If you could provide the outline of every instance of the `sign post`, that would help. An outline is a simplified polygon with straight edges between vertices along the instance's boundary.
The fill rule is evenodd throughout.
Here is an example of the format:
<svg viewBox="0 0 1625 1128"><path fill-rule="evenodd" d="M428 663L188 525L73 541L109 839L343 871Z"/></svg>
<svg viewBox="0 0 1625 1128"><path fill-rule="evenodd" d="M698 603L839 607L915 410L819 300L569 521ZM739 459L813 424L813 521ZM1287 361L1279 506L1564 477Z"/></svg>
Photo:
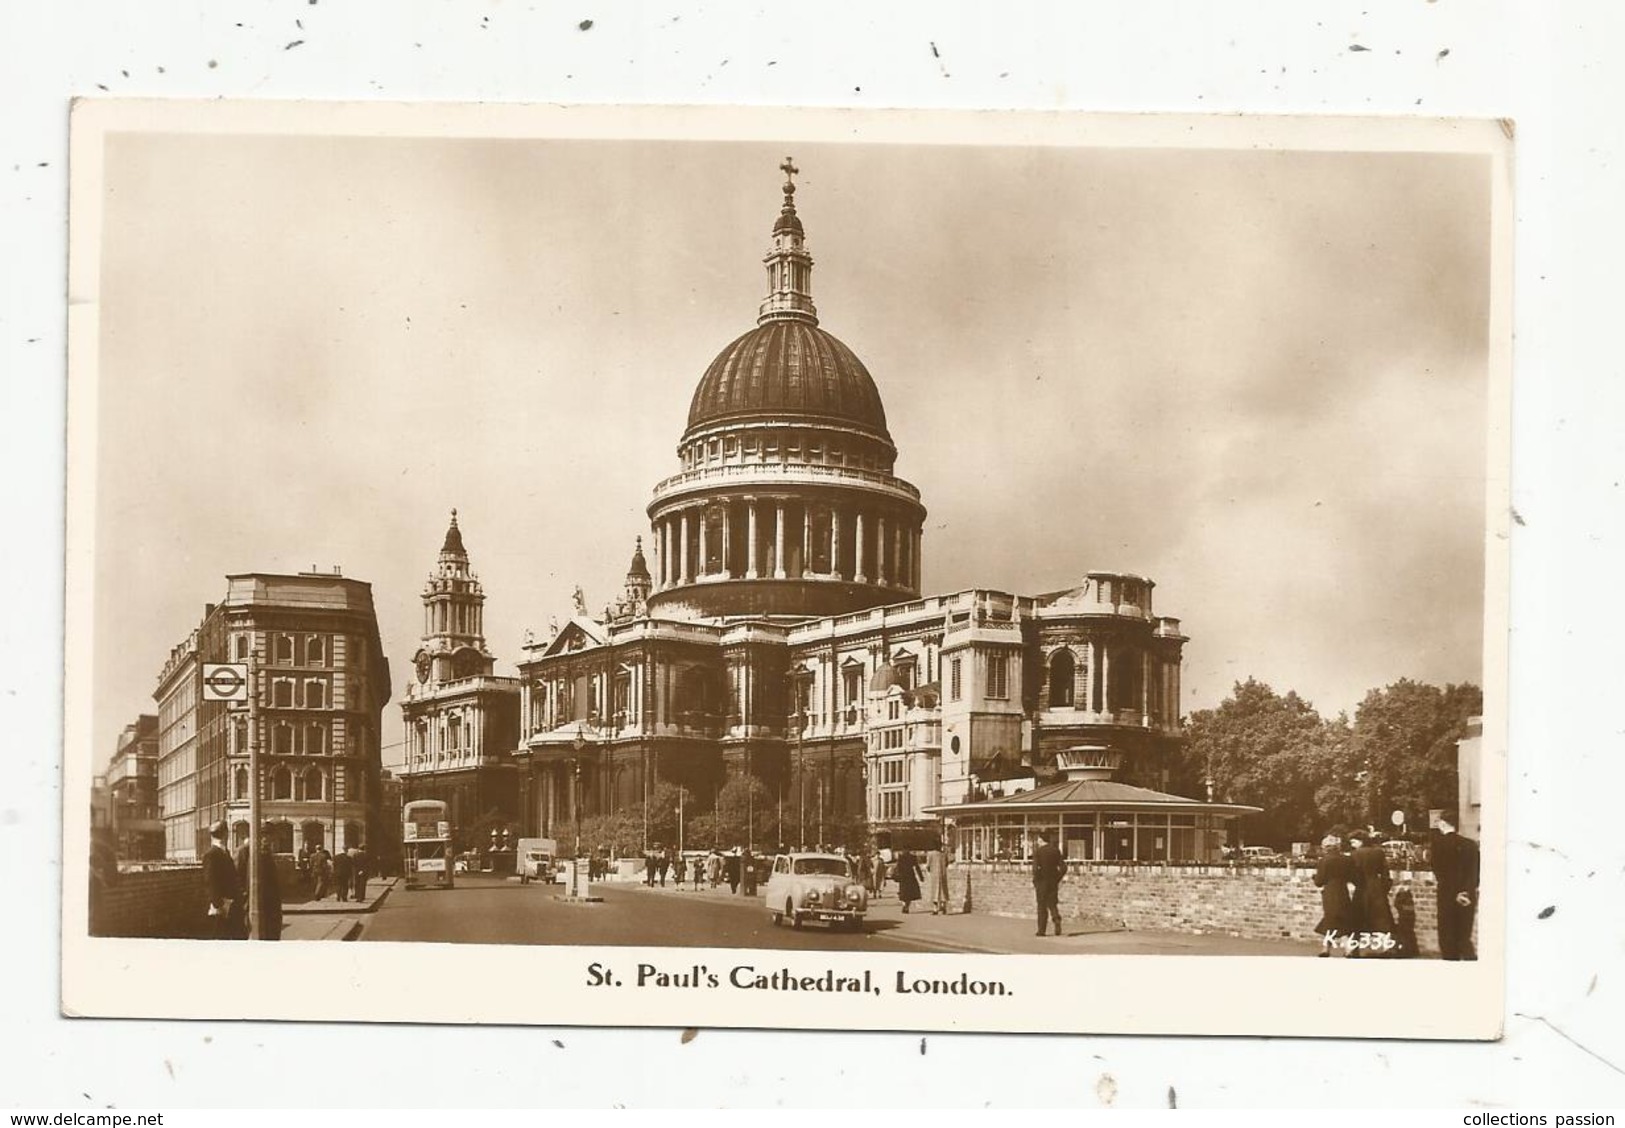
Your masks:
<svg viewBox="0 0 1625 1128"><path fill-rule="evenodd" d="M260 866L259 827L259 798L257 750L256 700L250 689L252 662L247 663L205 664L203 668L202 700L226 702L228 706L246 704L248 713L248 767L249 835L248 842L249 872L246 915L250 923L249 939L262 939L261 930L263 923L259 910Z"/></svg>

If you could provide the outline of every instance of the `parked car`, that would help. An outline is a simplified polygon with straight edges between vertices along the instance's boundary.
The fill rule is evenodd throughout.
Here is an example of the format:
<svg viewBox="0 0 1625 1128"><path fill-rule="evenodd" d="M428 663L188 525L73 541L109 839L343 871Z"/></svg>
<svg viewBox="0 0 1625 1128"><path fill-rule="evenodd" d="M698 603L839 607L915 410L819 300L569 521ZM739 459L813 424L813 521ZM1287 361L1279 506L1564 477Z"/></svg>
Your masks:
<svg viewBox="0 0 1625 1128"><path fill-rule="evenodd" d="M853 872L849 861L844 855L824 853L792 853L775 856L764 889L764 901L774 925L780 925L786 921L798 929L807 920L824 921L835 927L861 928L867 905L867 893Z"/></svg>
<svg viewBox="0 0 1625 1128"><path fill-rule="evenodd" d="M1245 862L1262 863L1272 863L1284 860L1283 856L1273 848L1266 846L1242 846L1239 859Z"/></svg>

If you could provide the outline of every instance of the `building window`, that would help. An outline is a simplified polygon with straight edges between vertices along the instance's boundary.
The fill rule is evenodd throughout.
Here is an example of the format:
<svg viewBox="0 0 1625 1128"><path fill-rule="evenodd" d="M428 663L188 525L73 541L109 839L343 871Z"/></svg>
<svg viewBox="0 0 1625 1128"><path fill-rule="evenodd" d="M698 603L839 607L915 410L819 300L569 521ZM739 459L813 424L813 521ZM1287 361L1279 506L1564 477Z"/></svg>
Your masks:
<svg viewBox="0 0 1625 1128"><path fill-rule="evenodd" d="M843 699L846 705L854 705L861 704L862 688L862 670L861 666L843 668Z"/></svg>
<svg viewBox="0 0 1625 1128"><path fill-rule="evenodd" d="M315 709L325 708L326 704L325 683L320 680L310 680L305 683L305 707Z"/></svg>
<svg viewBox="0 0 1625 1128"><path fill-rule="evenodd" d="M291 755L293 751L293 730L291 726L286 724L278 724L273 730L273 753L281 755Z"/></svg>
<svg viewBox="0 0 1625 1128"><path fill-rule="evenodd" d="M234 775L233 794L234 799L243 800L248 799L249 783L249 773L246 767L240 766L235 769Z"/></svg>
<svg viewBox="0 0 1625 1128"><path fill-rule="evenodd" d="M906 793L900 791L889 791L881 793L881 818L886 819L899 819L903 817L903 800Z"/></svg>
<svg viewBox="0 0 1625 1128"><path fill-rule="evenodd" d="M249 640L247 635L237 635L234 640L234 652L236 660L243 661L247 659L249 651Z"/></svg>
<svg viewBox="0 0 1625 1128"><path fill-rule="evenodd" d="M1069 648L1063 647L1053 653L1049 663L1049 704L1051 708L1071 708L1074 702L1075 661Z"/></svg>
<svg viewBox="0 0 1625 1128"><path fill-rule="evenodd" d="M293 683L291 679L274 679L273 685L272 704L277 707L293 707Z"/></svg>
<svg viewBox="0 0 1625 1128"><path fill-rule="evenodd" d="M962 693L962 658L954 657L950 662L950 701L961 701Z"/></svg>
<svg viewBox="0 0 1625 1128"><path fill-rule="evenodd" d="M233 745L232 750L234 754L242 755L248 753L248 726L245 718L236 718L233 725Z"/></svg>
<svg viewBox="0 0 1625 1128"><path fill-rule="evenodd" d="M446 726L446 739L445 744L448 749L455 749L460 747L460 720L455 716L447 717Z"/></svg>
<svg viewBox="0 0 1625 1128"><path fill-rule="evenodd" d="M311 636L306 643L306 664L312 666L320 666L325 664L325 640L319 636Z"/></svg>
<svg viewBox="0 0 1625 1128"><path fill-rule="evenodd" d="M1004 654L988 654L987 698L1004 699L1008 698L1008 656Z"/></svg>
<svg viewBox="0 0 1625 1128"><path fill-rule="evenodd" d="M328 751L327 730L322 724L312 723L306 728L306 742L305 753L315 755L323 755Z"/></svg>
<svg viewBox="0 0 1625 1128"><path fill-rule="evenodd" d="M275 800L288 800L292 798L292 772L285 766L278 766L271 774L271 798Z"/></svg>
<svg viewBox="0 0 1625 1128"><path fill-rule="evenodd" d="M313 766L302 773L299 779L299 793L295 798L307 801L316 801L325 799L324 775L321 770Z"/></svg>
<svg viewBox="0 0 1625 1128"><path fill-rule="evenodd" d="M894 698L887 702L887 719L893 721L900 719L901 702Z"/></svg>
<svg viewBox="0 0 1625 1128"><path fill-rule="evenodd" d="M284 664L291 664L293 660L294 648L294 641L291 635L280 634L275 637L275 661Z"/></svg>

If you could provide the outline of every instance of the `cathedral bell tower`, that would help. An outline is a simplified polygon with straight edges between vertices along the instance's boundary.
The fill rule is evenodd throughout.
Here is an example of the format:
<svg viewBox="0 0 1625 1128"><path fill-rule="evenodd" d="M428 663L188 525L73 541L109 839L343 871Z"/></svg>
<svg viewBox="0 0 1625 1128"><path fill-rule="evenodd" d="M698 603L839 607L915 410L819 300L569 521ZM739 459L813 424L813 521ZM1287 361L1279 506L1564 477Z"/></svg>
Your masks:
<svg viewBox="0 0 1625 1128"><path fill-rule="evenodd" d="M434 573L428 578L421 596L425 611L423 642L413 661L418 682L436 684L492 673L495 659L487 650L483 632L483 605L485 598L480 582L472 572L457 520L457 511L453 509Z"/></svg>

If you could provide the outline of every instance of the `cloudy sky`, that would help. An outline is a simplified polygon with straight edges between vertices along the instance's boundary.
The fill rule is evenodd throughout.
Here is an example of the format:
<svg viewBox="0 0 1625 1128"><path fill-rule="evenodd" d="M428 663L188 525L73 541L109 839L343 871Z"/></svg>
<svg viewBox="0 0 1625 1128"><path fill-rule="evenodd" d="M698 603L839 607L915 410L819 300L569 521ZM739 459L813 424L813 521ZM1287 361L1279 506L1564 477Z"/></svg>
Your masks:
<svg viewBox="0 0 1625 1128"><path fill-rule="evenodd" d="M922 568L927 592L980 586L1032 594L1071 585L1089 568L1121 568L1156 579L1158 611L1184 620L1186 710L1214 705L1250 674L1335 713L1396 678L1481 679L1489 204L1489 161L1474 156L798 143L793 148L822 324L863 357L883 396L903 475L920 488L929 511ZM420 593L454 505L486 593L489 644L510 671L523 633L567 612L576 583L597 608L618 591L653 483L673 471L692 389L715 353L754 322L785 144L122 134L105 148L96 563L95 754L105 760L120 726L145 710L167 652L224 593L226 573L331 567L372 583L398 696L421 625ZM386 711L386 744L400 739L394 702Z"/></svg>

